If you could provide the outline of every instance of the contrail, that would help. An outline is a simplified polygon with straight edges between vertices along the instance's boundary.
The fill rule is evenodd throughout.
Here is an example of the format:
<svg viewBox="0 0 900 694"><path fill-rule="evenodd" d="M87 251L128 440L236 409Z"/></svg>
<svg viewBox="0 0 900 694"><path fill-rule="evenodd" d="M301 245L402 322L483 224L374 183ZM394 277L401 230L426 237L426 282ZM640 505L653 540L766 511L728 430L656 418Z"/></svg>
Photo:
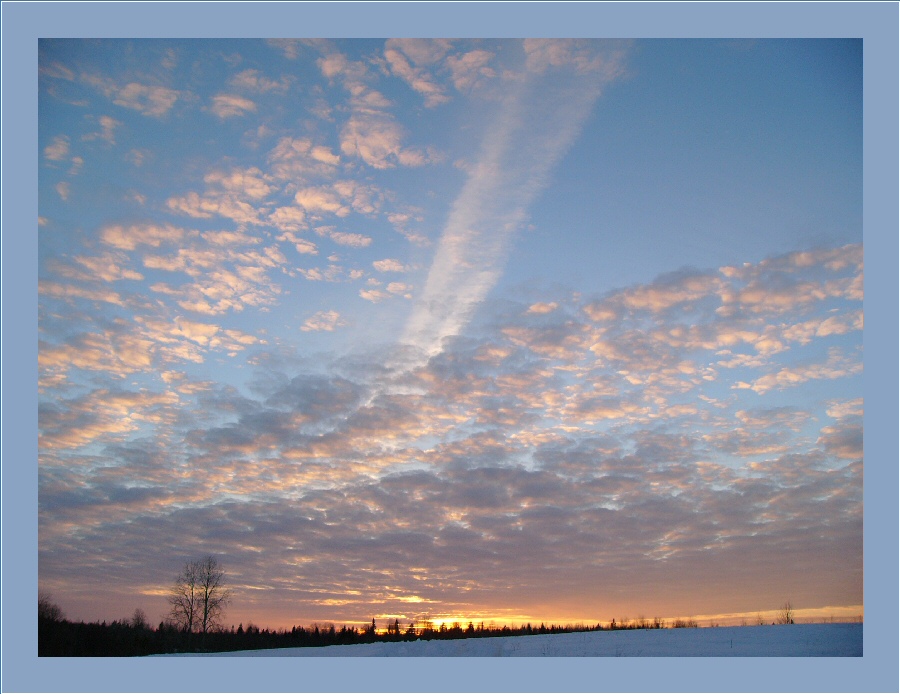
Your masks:
<svg viewBox="0 0 900 694"><path fill-rule="evenodd" d="M414 306L401 341L407 348L405 368L413 368L442 352L446 338L458 335L501 275L511 239L527 220L528 207L546 185L550 172L575 141L603 86L617 75L621 52L612 53L612 59L583 51L583 45L572 41L550 41L526 43L527 68L513 83L483 141L480 153L458 198L453 203L421 296Z"/></svg>

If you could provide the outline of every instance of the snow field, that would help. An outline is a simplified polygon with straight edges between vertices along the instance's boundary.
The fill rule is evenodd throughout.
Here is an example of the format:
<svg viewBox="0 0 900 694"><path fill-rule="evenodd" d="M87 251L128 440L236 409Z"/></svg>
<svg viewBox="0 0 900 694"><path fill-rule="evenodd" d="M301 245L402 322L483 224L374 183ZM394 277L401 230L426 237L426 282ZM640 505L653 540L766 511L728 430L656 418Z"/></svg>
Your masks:
<svg viewBox="0 0 900 694"><path fill-rule="evenodd" d="M313 648L291 648L204 654L203 656L252 657L676 657L744 657L748 656L781 657L793 656L808 657L863 656L863 624L796 624L792 625L586 632L579 633L401 642L389 642Z"/></svg>

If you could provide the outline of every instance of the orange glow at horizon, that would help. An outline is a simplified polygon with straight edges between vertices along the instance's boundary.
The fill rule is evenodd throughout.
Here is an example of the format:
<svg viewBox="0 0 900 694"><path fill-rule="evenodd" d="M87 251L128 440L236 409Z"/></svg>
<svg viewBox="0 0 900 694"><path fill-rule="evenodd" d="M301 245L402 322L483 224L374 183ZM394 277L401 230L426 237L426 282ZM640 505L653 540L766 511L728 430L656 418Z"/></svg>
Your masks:
<svg viewBox="0 0 900 694"><path fill-rule="evenodd" d="M370 626L374 617L377 633L387 633L387 626L399 620L401 634L405 633L410 626L418 633L424 628L439 630L443 627L450 629L457 625L465 631L471 623L476 630L482 627L487 629L522 628L528 625L536 629L542 625L546 627L594 627L599 624L603 628L609 627L614 618L617 626L635 625L643 621L650 625L657 619L664 628L670 628L676 620L691 620L699 627L752 626L758 623L768 625L777 622L779 609L713 614L675 614L664 616L647 616L642 614L626 615L619 617L599 619L564 615L538 616L520 613L478 612L467 613L441 612L411 614L393 613L376 614L367 619L315 619L287 622L262 619L238 620L236 614L233 620L237 624L239 620L245 625L252 623L262 628L279 629L333 625L337 628L344 626L361 629ZM859 605L793 609L795 623L864 622L864 605Z"/></svg>

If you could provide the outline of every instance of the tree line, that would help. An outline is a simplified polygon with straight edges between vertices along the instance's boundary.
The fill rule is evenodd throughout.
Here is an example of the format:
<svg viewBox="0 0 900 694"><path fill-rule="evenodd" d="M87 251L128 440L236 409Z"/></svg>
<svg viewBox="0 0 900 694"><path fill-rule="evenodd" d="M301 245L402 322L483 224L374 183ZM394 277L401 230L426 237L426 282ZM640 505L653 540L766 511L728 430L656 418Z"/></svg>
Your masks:
<svg viewBox="0 0 900 694"><path fill-rule="evenodd" d="M163 620L155 629L135 618L99 623L70 622L60 614L58 618L39 617L39 656L134 656L196 652L228 652L232 651L361 644L367 643L555 634L628 628L642 628L633 623L614 627L599 625L552 625L499 626L469 623L465 628L460 624L432 626L411 622L405 628L395 619L379 631L374 620L365 627L345 626L338 628L333 624L314 624L307 627L295 626L290 629L269 630L249 624L228 629L220 627L205 633L187 631Z"/></svg>
<svg viewBox="0 0 900 694"><path fill-rule="evenodd" d="M221 652L278 648L319 647L393 641L477 638L633 629L696 628L699 624L692 618L674 620L668 623L660 619L612 620L607 625L595 624L501 626L469 623L464 627L460 622L435 624L427 615L403 626L396 617L379 630L374 618L364 627L342 626L339 630L333 623L277 630L263 629L251 624L227 628L221 623L232 594L226 583L225 572L216 558L210 555L186 564L171 586L167 599L170 608L167 617L153 629L142 609L137 609L130 618L109 622L77 623L67 620L61 608L45 593L40 593L38 601L38 656L133 656L195 652ZM791 603L786 602L779 611L777 623L792 625L794 612Z"/></svg>

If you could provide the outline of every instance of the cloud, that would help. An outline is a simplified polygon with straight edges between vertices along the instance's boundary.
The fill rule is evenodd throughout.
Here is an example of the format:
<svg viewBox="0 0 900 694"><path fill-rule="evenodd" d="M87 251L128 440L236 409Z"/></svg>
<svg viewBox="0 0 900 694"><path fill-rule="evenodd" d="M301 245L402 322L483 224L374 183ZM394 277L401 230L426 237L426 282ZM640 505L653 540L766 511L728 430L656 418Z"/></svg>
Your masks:
<svg viewBox="0 0 900 694"><path fill-rule="evenodd" d="M402 126L380 114L352 115L341 131L341 150L345 155L358 157L375 169L385 169L397 166L418 167L441 159L434 151L402 147L403 133Z"/></svg>
<svg viewBox="0 0 900 694"><path fill-rule="evenodd" d="M67 159L70 153L69 144L69 138L61 135L54 138L52 142L44 148L44 157L50 161L61 161Z"/></svg>
<svg viewBox="0 0 900 694"><path fill-rule="evenodd" d="M495 57L492 52L480 49L476 49L459 55L448 57L446 62L451 71L454 85L457 90L465 93L482 86L496 76L496 71L488 65Z"/></svg>
<svg viewBox="0 0 900 694"><path fill-rule="evenodd" d="M581 74L597 73L602 75L604 80L608 81L620 77L624 70L623 58L628 46L627 42L607 42L604 50L598 51L594 41L578 39L524 39L523 48L526 55L527 70L542 74L557 68L570 68Z"/></svg>
<svg viewBox="0 0 900 694"><path fill-rule="evenodd" d="M755 380L751 383L739 382L732 388L743 389L748 388L761 395L773 389L781 390L797 386L810 380L835 379L862 373L864 364L850 357L845 356L838 348L830 348L827 360L823 363L792 366L787 366L775 372L767 374Z"/></svg>
<svg viewBox="0 0 900 694"><path fill-rule="evenodd" d="M412 299L411 291L414 286L401 282L391 282L386 287L386 289L390 294L401 295L408 299Z"/></svg>
<svg viewBox="0 0 900 694"><path fill-rule="evenodd" d="M266 181L266 176L256 166L244 169L234 168L228 171L214 170L204 176L204 181L211 189L219 188L225 191L256 201L262 200L271 194L274 188Z"/></svg>
<svg viewBox="0 0 900 694"><path fill-rule="evenodd" d="M298 267L297 272L306 279L312 281L320 281L335 282L360 279L362 273L355 270L349 270L336 264L331 264L326 269L318 268L312 268L306 269Z"/></svg>
<svg viewBox="0 0 900 694"><path fill-rule="evenodd" d="M424 235L409 228L411 222L416 222L420 223L424 221L422 216L412 210L408 212L392 212L387 215L388 221L394 226L395 230L409 241L419 246L425 246L430 245L430 240Z"/></svg>
<svg viewBox="0 0 900 694"><path fill-rule="evenodd" d="M574 71L546 78L532 77L525 88L510 91L485 136L480 152L461 193L453 204L422 293L407 324L402 341L415 346L429 357L439 353L445 338L458 334L474 310L498 279L510 240L525 222L529 205L546 183L552 168L574 142L605 81L602 75L583 75Z"/></svg>
<svg viewBox="0 0 900 694"><path fill-rule="evenodd" d="M331 176L340 162L339 156L332 153L330 149L322 145L314 145L311 139L283 137L269 153L268 158L272 175L281 180L293 180L298 179L302 181L313 176Z"/></svg>
<svg viewBox="0 0 900 694"><path fill-rule="evenodd" d="M114 225L105 227L101 230L100 237L101 241L106 244L122 250L134 250L141 245L157 248L164 244L175 244L180 242L190 234L186 230L170 225L161 225L149 223L126 226Z"/></svg>
<svg viewBox="0 0 900 694"><path fill-rule="evenodd" d="M257 108L255 103L248 99L236 95L226 94L220 94L213 97L213 102L211 108L212 112L221 119L243 116L250 112L254 112Z"/></svg>
<svg viewBox="0 0 900 694"><path fill-rule="evenodd" d="M141 167L151 154L148 150L132 149L126 154L126 160L128 161L137 167Z"/></svg>
<svg viewBox="0 0 900 694"><path fill-rule="evenodd" d="M144 279L143 275L125 266L127 258L124 254L112 253L99 256L75 256L74 260L88 271L87 275L80 273L74 277L81 280L93 279L108 282L127 280L138 281Z"/></svg>
<svg viewBox="0 0 900 694"><path fill-rule="evenodd" d="M307 319L301 327L301 331L325 331L330 332L335 330L336 328L348 325L341 317L337 311L331 310L329 311L320 311Z"/></svg>
<svg viewBox="0 0 900 694"><path fill-rule="evenodd" d="M160 394L117 392L101 389L81 398L62 403L61 406L39 408L39 446L44 449L74 448L86 445L102 437L120 437L137 429L142 422L158 422L166 415L159 409L177 404L177 397L167 393Z"/></svg>
<svg viewBox="0 0 900 694"><path fill-rule="evenodd" d="M364 299L373 303L378 303L387 299L391 298L391 294L379 289L363 289L359 291L359 296Z"/></svg>
<svg viewBox="0 0 900 694"><path fill-rule="evenodd" d="M276 208L268 217L268 221L279 229L287 233L301 230L306 228L306 215L304 210L301 208L290 206Z"/></svg>
<svg viewBox="0 0 900 694"><path fill-rule="evenodd" d="M389 272L398 273L405 272L409 269L396 259L384 259L382 260L375 261L371 264L378 272Z"/></svg>
<svg viewBox="0 0 900 694"><path fill-rule="evenodd" d="M637 603L614 602L616 611L653 609L655 586L665 582L670 609L692 610L683 588L703 580L708 603L733 600L735 580L750 612L767 599L766 578L774 569L812 604L834 593L833 583L858 582L862 511L861 398L827 402L829 415L845 417L811 432L818 413L769 398L760 405L739 392L719 404L694 396L705 391L692 380L717 349L713 343L696 354L697 335L688 331L672 342L661 340L682 318L677 312L656 310L657 302L644 302L609 324L596 325L582 308L595 300L571 299L546 312L528 312L534 304L496 303L489 325L471 325L419 369L399 372L386 369L379 354L317 364L315 374L265 376L246 398L226 388L189 387L187 380L162 368L163 380L178 401L184 450L141 440L140 425L155 417L157 432L173 432L175 408L159 395L113 397L105 410L100 395L63 402L42 413L41 505L44 523L55 517L55 533L42 532L41 551L73 569L84 562L59 524L63 516L106 557L123 558L133 544L153 554L175 527L199 528L188 542L226 551L235 585L259 585L258 575L266 575L266 600L241 587L241 608L280 625L277 614L261 611L274 600L295 604L298 570L302 575L302 620L341 619L362 610L409 615L412 595L467 615L516 609L544 617L528 595L565 588L578 592L573 618L587 608L612 610L609 595L638 593ZM190 348L201 359L225 330L212 322L183 319L144 326L148 370ZM72 464L91 441L109 445L103 456L130 461L122 483L104 461ZM623 362L613 365L593 361L589 348L600 329ZM635 385L628 380L639 367L656 376L670 368L694 389L683 393L673 379ZM340 327L342 317L333 310L308 317L308 331ZM712 305L700 315L699 332L727 320ZM96 343L92 358L110 361L112 340ZM521 562L555 569L531 572L522 585ZM55 354L41 346L41 355L62 362L80 353ZM837 548L848 559L836 570L830 559ZM646 296L633 287L606 297ZM389 290L376 289L370 300L390 299ZM353 575L353 580L335 584L334 575ZM99 528L116 527L115 542ZM836 339L829 335L814 337L811 344ZM604 599L590 602L599 585ZM381 566L371 577L362 567ZM698 364L685 363L683 348ZM665 287L666 276L648 287Z"/></svg>
<svg viewBox="0 0 900 694"><path fill-rule="evenodd" d="M263 75L257 69L247 69L233 76L229 81L233 87L261 93L284 93L290 88L291 82L289 76L284 76L278 81L273 80Z"/></svg>
<svg viewBox="0 0 900 694"><path fill-rule="evenodd" d="M397 615L405 623L427 609L475 618L527 620L696 610L694 586L704 585L704 608L754 611L772 603L772 579L806 605L855 604L862 596L863 408L862 390L863 245L804 250L734 267L680 270L591 297L535 287L495 300L491 295L517 233L607 80L624 64L598 42L460 43L400 40L355 62L335 52L334 43L277 42L273 57L323 52L319 68L342 98L323 121L302 121L322 137L260 133L257 169L228 157L204 170L199 188L176 190L141 207L203 219L195 230L158 221L101 222L74 235L64 255L44 259L39 287L39 555L42 585L53 586L74 618L116 620L136 607L165 614L164 591L185 556L221 551L236 593L230 618L273 626ZM485 89L497 115L465 173L464 189L450 207L425 288L401 274L416 270L388 228L427 248L434 210L408 205L377 183L381 172L432 156L397 128L366 141L371 162L339 148L348 122L396 124L378 79L407 82L423 99ZM399 345L366 346L346 330L352 317L319 303L324 286L282 283L284 278L342 282L374 327L402 337ZM251 68L221 86L267 105L285 85ZM314 345L346 345L316 354L290 349L283 327ZM280 303L295 314L265 332L265 311ZM303 92L295 117L307 119L320 94ZM120 568L101 608L95 600L112 564ZM39 232L50 246L63 221L49 219ZM502 71L501 58L520 58L531 72ZM69 149L54 161L44 149L45 173L74 157ZM418 301L407 325L390 323L404 314L403 300ZM534 595L560 595L554 616ZM153 164L150 150L131 151L131 162ZM299 255L319 257L324 265L298 269ZM104 143L102 121L83 122ZM235 367L243 376L206 380Z"/></svg>
<svg viewBox="0 0 900 694"><path fill-rule="evenodd" d="M315 244L308 240L298 237L288 230L285 233L278 237L278 240L285 241L293 243L297 252L301 254L305 254L318 255L318 249Z"/></svg>
<svg viewBox="0 0 900 694"><path fill-rule="evenodd" d="M341 152L347 156L356 157L375 169L385 169L401 166L416 167L442 159L434 150L403 147L404 130L388 112L392 104L385 96L370 86L372 78L365 63L351 60L341 53L330 52L317 61L322 74L330 80L339 79L350 96L349 101L351 115L340 132Z"/></svg>
<svg viewBox="0 0 900 694"><path fill-rule="evenodd" d="M541 302L530 305L527 312L531 314L541 314L539 315L550 313L554 311L558 308L558 304L554 302L545 303Z"/></svg>
<svg viewBox="0 0 900 694"><path fill-rule="evenodd" d="M276 301L281 289L269 276L270 271L287 265L287 259L276 245L263 245L260 238L243 232L220 231L191 234L191 242L170 254L146 254L141 258L145 268L160 271L186 274L192 281L175 289L162 282L151 285L152 291L176 298L177 305L186 310L211 315L241 310L250 306L263 310Z"/></svg>
<svg viewBox="0 0 900 694"><path fill-rule="evenodd" d="M172 108L178 99L184 96L184 92L157 85L147 85L136 82L130 82L124 85L119 84L108 78L96 75L81 75L81 80L102 92L117 105L140 112L144 115L159 118L165 116Z"/></svg>
<svg viewBox="0 0 900 694"><path fill-rule="evenodd" d="M848 401L836 401L831 404L827 411L828 416L837 419L853 416L863 416L864 412L864 403L863 398L856 398Z"/></svg>
<svg viewBox="0 0 900 694"><path fill-rule="evenodd" d="M58 194L63 201L68 201L70 195L71 185L67 182L63 181L58 183L55 187L55 189Z"/></svg>
<svg viewBox="0 0 900 694"><path fill-rule="evenodd" d="M89 301L108 303L113 305L124 306L125 302L121 295L115 291L104 289L93 289L45 280L38 283L38 293L43 296L69 300L74 299L83 299Z"/></svg>
<svg viewBox="0 0 900 694"><path fill-rule="evenodd" d="M266 43L275 48L281 51L285 58L291 60L295 60L300 54L305 46L315 49L327 46L328 41L324 39L292 39L282 38L280 39L267 39Z"/></svg>
<svg viewBox="0 0 900 694"><path fill-rule="evenodd" d="M621 304L628 310L648 310L655 313L664 311L714 295L721 291L724 284L718 277L690 272L679 272L656 280L652 284L625 290L620 296Z"/></svg>
<svg viewBox="0 0 900 694"><path fill-rule="evenodd" d="M328 231L327 236L337 244L350 247L359 248L368 247L372 242L371 238L361 234L332 231Z"/></svg>
<svg viewBox="0 0 900 694"><path fill-rule="evenodd" d="M842 459L853 460L862 460L864 449L863 425L861 421L854 422L842 422L836 425L823 427L821 431L821 435L817 442L821 446L832 455Z"/></svg>
<svg viewBox="0 0 900 694"><path fill-rule="evenodd" d="M212 190L202 196L193 191L181 197L176 196L169 198L165 203L170 210L196 218L207 219L218 216L230 219L239 224L258 225L263 223L260 217L261 211L252 204L242 199L240 194L228 191Z"/></svg>
<svg viewBox="0 0 900 694"><path fill-rule="evenodd" d="M115 130L123 123L109 116L104 115L99 118L101 129L99 132L87 134L82 137L83 140L88 141L97 139L101 139L112 145L116 144L115 137Z"/></svg>
<svg viewBox="0 0 900 694"><path fill-rule="evenodd" d="M345 206L337 194L330 190L325 188L306 188L298 191L295 196L295 201L298 205L309 213L329 213L341 217L349 216L350 211L349 207Z"/></svg>
<svg viewBox="0 0 900 694"><path fill-rule="evenodd" d="M392 72L408 83L411 88L423 95L426 107L432 107L445 103L450 100L442 88L425 67L439 62L451 48L450 42L443 39L391 39L386 42L384 54Z"/></svg>

